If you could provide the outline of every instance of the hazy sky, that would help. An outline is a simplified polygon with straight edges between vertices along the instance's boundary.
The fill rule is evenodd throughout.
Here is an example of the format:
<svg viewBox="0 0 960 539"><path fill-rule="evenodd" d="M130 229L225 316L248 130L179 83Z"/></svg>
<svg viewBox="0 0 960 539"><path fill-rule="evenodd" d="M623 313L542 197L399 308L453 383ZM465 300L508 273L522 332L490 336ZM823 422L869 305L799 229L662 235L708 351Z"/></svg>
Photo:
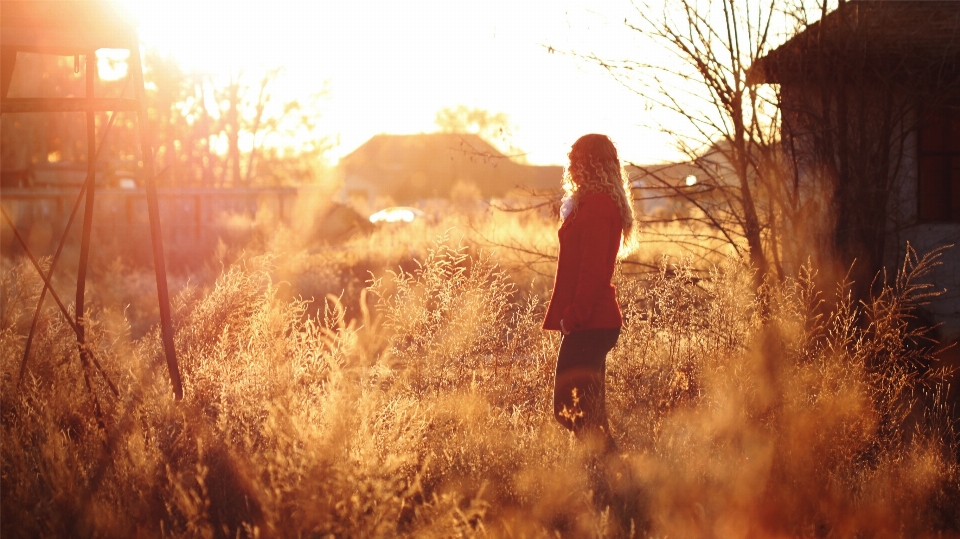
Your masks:
<svg viewBox="0 0 960 539"><path fill-rule="evenodd" d="M514 126L514 145L526 151L532 164L563 163L570 144L583 133L602 132L611 136L625 159L650 163L678 158L670 138L642 125L653 123L641 100L597 66L564 54L550 54L546 47L634 59L658 53L654 48L643 46L622 22L634 9L628 0L599 0L519 1L515 0L386 2L382 1L314 2L285 0L224 2L209 0L127 0L140 21L142 42L174 55L185 68L225 74L242 66L249 72L282 65L286 68L276 92L293 97L314 93L327 85L330 91L323 108L323 127L340 141L329 156L335 159L351 151L375 134L436 131L434 120L438 109L461 104L506 113Z"/></svg>

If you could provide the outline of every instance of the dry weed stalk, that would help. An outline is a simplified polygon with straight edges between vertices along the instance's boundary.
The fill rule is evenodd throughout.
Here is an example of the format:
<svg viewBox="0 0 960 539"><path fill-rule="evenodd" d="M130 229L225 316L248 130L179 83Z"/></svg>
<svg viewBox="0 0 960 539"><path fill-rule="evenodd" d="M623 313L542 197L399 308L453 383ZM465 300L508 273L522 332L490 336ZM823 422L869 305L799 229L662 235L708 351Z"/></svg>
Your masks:
<svg viewBox="0 0 960 539"><path fill-rule="evenodd" d="M132 338L123 311L95 311L89 337L120 386L121 400L106 399L107 436L93 425L71 336L55 316L39 329L35 365L21 392L11 391L11 370L23 341L15 297L30 297L40 284L22 279L16 266L3 272L1 321L2 521L4 537L97 536L266 537L451 537L651 536L936 536L960 531L955 433L937 372L925 368L931 349L911 316L934 292L922 283L938 254L917 259L913 252L892 284L879 283L874 299L856 306L843 291L833 305L821 301L810 266L795 279L770 284L762 310L753 292L752 273L730 260L705 274L690 261L664 262L648 280L621 273L617 280L625 317L623 337L608 361L608 408L622 454L608 465L616 507L597 507L582 453L548 414L557 338L539 330L544 305L535 288L525 289L491 255L475 255L441 237L414 268L378 273L367 291L320 296L322 304L296 298L283 281L296 277L290 265L322 262L288 253L229 266L208 290L189 289L177 303L177 347L181 354L187 398L176 405L158 371L162 354L156 331Z"/></svg>

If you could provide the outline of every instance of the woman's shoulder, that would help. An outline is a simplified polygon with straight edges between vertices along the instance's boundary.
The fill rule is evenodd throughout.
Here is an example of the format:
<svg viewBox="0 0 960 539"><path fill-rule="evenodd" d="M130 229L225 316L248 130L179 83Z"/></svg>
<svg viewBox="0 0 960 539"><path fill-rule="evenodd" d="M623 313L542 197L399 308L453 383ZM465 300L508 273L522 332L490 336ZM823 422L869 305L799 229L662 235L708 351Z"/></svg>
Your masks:
<svg viewBox="0 0 960 539"><path fill-rule="evenodd" d="M601 211L612 209L616 209L617 205L609 194L601 192L591 192L581 196L578 202L578 207L594 209Z"/></svg>

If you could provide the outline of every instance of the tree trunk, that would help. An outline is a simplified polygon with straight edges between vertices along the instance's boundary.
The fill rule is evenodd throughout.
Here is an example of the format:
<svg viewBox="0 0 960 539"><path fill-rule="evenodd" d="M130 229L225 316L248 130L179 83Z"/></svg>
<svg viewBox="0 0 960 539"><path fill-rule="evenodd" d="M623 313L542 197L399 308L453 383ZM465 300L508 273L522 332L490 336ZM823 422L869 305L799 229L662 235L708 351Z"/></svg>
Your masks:
<svg viewBox="0 0 960 539"><path fill-rule="evenodd" d="M749 159L743 120L742 101L740 96L735 96L733 100L733 110L734 138L733 142L734 152L733 159L739 181L740 196L743 210L744 232L748 245L751 264L756 271L755 276L755 283L758 288L762 285L769 270L769 265L763 250L760 224L751 186L749 185L748 168Z"/></svg>
<svg viewBox="0 0 960 539"><path fill-rule="evenodd" d="M241 174L241 169L240 165L241 159L239 147L239 115L238 111L239 101L239 77L230 84L228 96L229 106L226 117L226 132L228 139L228 165L224 173L226 176L228 169L231 183L234 186L238 186L242 183L244 179Z"/></svg>

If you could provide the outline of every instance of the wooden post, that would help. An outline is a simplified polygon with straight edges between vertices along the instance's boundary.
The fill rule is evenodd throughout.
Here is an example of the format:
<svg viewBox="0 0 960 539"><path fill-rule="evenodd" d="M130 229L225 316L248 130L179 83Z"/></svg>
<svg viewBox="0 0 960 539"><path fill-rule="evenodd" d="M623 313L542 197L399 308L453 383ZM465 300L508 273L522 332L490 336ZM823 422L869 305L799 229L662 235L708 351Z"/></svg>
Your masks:
<svg viewBox="0 0 960 539"><path fill-rule="evenodd" d="M175 350L164 254L154 170L154 156L149 133L148 118L142 67L138 41L134 40L130 49L131 73L134 79L138 103L138 124L141 141L141 151L144 168L145 186L152 243L161 322L161 334L167 364L175 396L178 400L183 398L183 389Z"/></svg>
<svg viewBox="0 0 960 539"><path fill-rule="evenodd" d="M96 150L95 113L91 111L86 113L88 157L88 173L89 180L87 188L80 249L75 306L75 316L78 329L78 342L80 349L81 359L86 361L85 342L84 306L85 284L88 263L95 197ZM88 51L86 66L86 98L92 98L94 87L94 71L95 65L91 58L93 54Z"/></svg>

